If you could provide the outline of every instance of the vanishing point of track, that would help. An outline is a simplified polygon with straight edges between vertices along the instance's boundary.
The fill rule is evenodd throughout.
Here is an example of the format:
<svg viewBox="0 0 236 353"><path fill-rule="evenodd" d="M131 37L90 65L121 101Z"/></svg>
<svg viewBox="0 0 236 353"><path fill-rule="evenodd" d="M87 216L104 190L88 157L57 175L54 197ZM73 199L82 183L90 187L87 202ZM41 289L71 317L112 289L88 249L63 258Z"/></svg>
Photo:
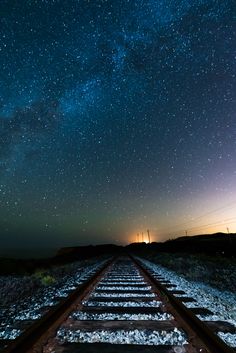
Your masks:
<svg viewBox="0 0 236 353"><path fill-rule="evenodd" d="M183 292L176 290L174 286L164 279L153 275L150 270L146 269L139 260L126 256L122 256L109 261L94 275L87 281L81 285L44 316L38 320L17 338L8 345L2 352L7 353L53 353L73 353L77 352L94 353L101 350L105 353L132 352L139 353L149 353L153 352L168 353L231 353L236 351L227 345L217 336L216 332L222 330L226 331L232 329L229 324L222 322L202 321L195 315L204 314L205 308L187 308L183 303L195 300L185 296L179 297ZM128 335L135 330L135 334L143 332L151 337L151 345L148 338L140 344L131 344L116 342L114 337L109 341L101 339L102 335L108 336L112 332L121 332L121 335ZM96 338L91 341L92 333L97 333ZM170 341L165 341L165 336L170 337ZM155 335L160 338L155 340ZM146 319L142 319L146 314Z"/></svg>

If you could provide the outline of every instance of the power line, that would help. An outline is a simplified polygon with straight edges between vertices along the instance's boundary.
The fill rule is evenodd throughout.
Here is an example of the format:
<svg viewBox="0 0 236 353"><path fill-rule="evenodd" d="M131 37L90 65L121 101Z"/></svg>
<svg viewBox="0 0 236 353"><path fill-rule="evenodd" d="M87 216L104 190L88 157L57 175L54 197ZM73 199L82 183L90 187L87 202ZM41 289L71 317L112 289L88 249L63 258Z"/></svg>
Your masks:
<svg viewBox="0 0 236 353"><path fill-rule="evenodd" d="M228 222L219 224L218 226L224 226L229 224L236 223L236 219L235 221L233 221L229 223ZM208 226L207 228L207 226L203 229L207 229L212 227L213 226ZM216 224L216 226L217 226L217 225Z"/></svg>
<svg viewBox="0 0 236 353"><path fill-rule="evenodd" d="M204 225L193 227L186 230L189 232L194 231L195 229L195 231L199 229L210 228L213 226L213 227L225 225L229 224L236 223L235 217L233 218L227 219L219 222L211 223ZM185 231L182 229L183 230L179 230L174 233L180 233ZM229 222L230 220L235 220L230 222Z"/></svg>
<svg viewBox="0 0 236 353"><path fill-rule="evenodd" d="M197 228L197 229L202 228L204 228L206 226L217 225L222 223L223 222L232 221L230 220L235 220L235 217L227 219L220 221L218 221L213 223L209 223L202 225L197 226L189 228L186 229L189 231L190 231ZM181 231L183 231L183 229L178 230Z"/></svg>
<svg viewBox="0 0 236 353"><path fill-rule="evenodd" d="M189 221L183 222L176 225L170 226L166 228L165 227L165 231L169 229L172 229L176 227L187 225L190 223L195 222L195 221L205 217L209 215L222 210L225 209L229 208L232 204L236 204L236 201L232 201L234 202L230 202L230 203L218 208L204 214L199 216L198 217L193 219ZM153 231L157 231L159 229L153 229ZM186 226L184 230L188 229ZM231 208L233 209L235 206Z"/></svg>

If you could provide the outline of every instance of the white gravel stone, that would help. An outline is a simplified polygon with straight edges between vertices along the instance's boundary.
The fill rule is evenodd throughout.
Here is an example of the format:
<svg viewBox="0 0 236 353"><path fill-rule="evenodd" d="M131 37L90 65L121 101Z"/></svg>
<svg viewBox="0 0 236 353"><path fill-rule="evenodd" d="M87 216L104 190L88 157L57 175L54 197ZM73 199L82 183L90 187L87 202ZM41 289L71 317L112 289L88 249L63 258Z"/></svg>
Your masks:
<svg viewBox="0 0 236 353"><path fill-rule="evenodd" d="M146 282L142 281L137 282L135 281L117 281L119 282L115 281L101 281L100 284L103 285L109 286L112 285L140 285L147 284Z"/></svg>
<svg viewBox="0 0 236 353"><path fill-rule="evenodd" d="M107 276L106 274L105 278L109 278L110 277L114 278L118 277L121 278L121 277L125 279L126 278L131 278L129 277L138 278L142 278L142 276L138 273L131 273L127 270L126 274L120 271L114 272L114 271L107 273Z"/></svg>
<svg viewBox="0 0 236 353"><path fill-rule="evenodd" d="M205 316L205 320L219 320L226 321L232 324L236 327L236 297L233 293L225 291L221 291L210 286L202 282L188 281L182 277L171 271L162 266L154 264L152 262L139 258L146 267L151 270L155 272L155 274L161 276L172 283L178 285L175 289L179 290L183 290L187 296L191 297L196 300L196 303L188 302L184 303L184 305L190 308L195 307L200 307L208 309L213 312L213 315L209 315ZM235 339L236 335L230 334L224 334L224 337L230 337L232 341ZM199 318L204 319L204 315L200 315Z"/></svg>
<svg viewBox="0 0 236 353"><path fill-rule="evenodd" d="M163 331L141 330L121 330L113 331L101 330L93 332L79 330L75 331L61 329L57 332L57 336L64 341L73 342L83 342L92 343L99 342L103 343L122 344L129 344L152 345L180 345L187 344L186 336L180 331L177 328L172 331Z"/></svg>
<svg viewBox="0 0 236 353"><path fill-rule="evenodd" d="M143 278L136 278L132 277L128 278L118 277L112 277L114 276L108 278L104 278L104 281L109 282L136 282L139 284L139 283L144 282Z"/></svg>
<svg viewBox="0 0 236 353"><path fill-rule="evenodd" d="M86 278L88 278L103 265L108 260L103 260L98 263L84 265L84 262L79 263L77 272L72 276L66 277L65 284L58 289L58 285L42 288L32 296L20 300L13 304L9 304L5 307L0 307L0 339L14 339L20 335L23 331L14 327L15 321L32 320L38 320L43 314L49 310L49 307L56 305L59 301L54 298L59 297L64 297L68 296L70 291L76 288L80 284L84 282ZM11 277L9 275L9 279L4 278L4 281L8 280L11 281Z"/></svg>
<svg viewBox="0 0 236 353"><path fill-rule="evenodd" d="M110 291L115 291L113 290L119 291L117 290L121 291L125 291L129 290L130 291L134 290L145 291L151 290L151 286L141 287L125 286L126 287L122 286L112 286L108 287L104 286L99 286L97 287L96 288L96 289Z"/></svg>
<svg viewBox="0 0 236 353"><path fill-rule="evenodd" d="M18 337L21 333L22 332L21 330L12 328L8 326L4 327L6 328L0 330L0 339L6 339L13 340Z"/></svg>
<svg viewBox="0 0 236 353"><path fill-rule="evenodd" d="M188 308L196 308L201 306L197 303L195 302L184 302L183 304Z"/></svg>
<svg viewBox="0 0 236 353"><path fill-rule="evenodd" d="M232 347L235 347L236 349L236 335L234 334L228 333L218 332L218 336L227 344Z"/></svg>
<svg viewBox="0 0 236 353"><path fill-rule="evenodd" d="M19 314L15 316L15 320L34 320L38 319L42 316L41 313L40 313L36 310L31 310L30 309L23 311L19 312Z"/></svg>
<svg viewBox="0 0 236 353"><path fill-rule="evenodd" d="M80 320L170 320L174 317L167 313L146 314L122 314L104 313L94 314L90 313L86 313L79 311L78 312L74 312L71 316L72 318Z"/></svg>
<svg viewBox="0 0 236 353"><path fill-rule="evenodd" d="M151 293L145 294L146 293L141 294L137 293L110 293L102 292L96 293L98 292L94 292L91 296L91 297L102 298L100 297L114 298L119 297L123 298L142 297L155 297L155 294L150 292Z"/></svg>
<svg viewBox="0 0 236 353"><path fill-rule="evenodd" d="M125 302L114 302L110 301L106 302L99 302L87 301L83 302L83 305L88 306L98 306L117 307L159 307L161 303L160 301L152 300L154 301L144 302L129 301Z"/></svg>

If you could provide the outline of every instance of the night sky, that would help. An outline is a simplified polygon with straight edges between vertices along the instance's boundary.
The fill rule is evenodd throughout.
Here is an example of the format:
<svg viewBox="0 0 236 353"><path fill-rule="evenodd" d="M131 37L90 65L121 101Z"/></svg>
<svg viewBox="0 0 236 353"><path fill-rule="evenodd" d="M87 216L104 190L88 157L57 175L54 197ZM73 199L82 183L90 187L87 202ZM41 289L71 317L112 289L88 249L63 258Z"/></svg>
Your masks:
<svg viewBox="0 0 236 353"><path fill-rule="evenodd" d="M178 235L206 233L214 231L236 231L236 4L233 0L23 0L0 0L0 232L2 248L33 246L38 247L54 247L106 242L119 244L135 241L138 233L150 229L152 241L164 240Z"/></svg>

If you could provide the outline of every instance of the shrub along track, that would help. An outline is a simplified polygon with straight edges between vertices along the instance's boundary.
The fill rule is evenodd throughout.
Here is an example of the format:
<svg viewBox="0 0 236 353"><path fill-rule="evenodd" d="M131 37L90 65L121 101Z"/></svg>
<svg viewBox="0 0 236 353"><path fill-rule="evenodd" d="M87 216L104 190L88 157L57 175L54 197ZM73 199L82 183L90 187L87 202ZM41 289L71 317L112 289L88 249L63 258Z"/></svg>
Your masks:
<svg viewBox="0 0 236 353"><path fill-rule="evenodd" d="M205 308L187 308L182 302L190 302L195 300L187 297L178 297L174 295L182 294L161 277L157 279L136 259L125 257L119 257L103 266L92 278L78 288L67 298L5 348L3 353L40 352L47 353L51 352L66 353L82 352L95 353L102 349L104 353L128 352L193 353L231 353L236 351L224 343L215 333L216 331L234 332L234 327L228 323L222 322L201 322L195 314L210 314Z"/></svg>

